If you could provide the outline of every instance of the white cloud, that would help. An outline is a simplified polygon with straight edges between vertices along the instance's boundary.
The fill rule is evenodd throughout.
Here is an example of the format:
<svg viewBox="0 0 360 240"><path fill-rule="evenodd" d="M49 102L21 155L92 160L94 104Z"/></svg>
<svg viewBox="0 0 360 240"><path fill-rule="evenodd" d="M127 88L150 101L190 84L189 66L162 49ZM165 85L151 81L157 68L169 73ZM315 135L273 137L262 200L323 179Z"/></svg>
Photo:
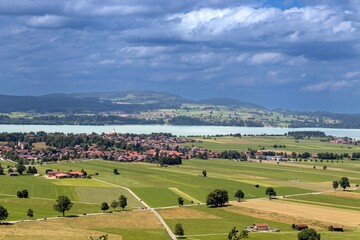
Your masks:
<svg viewBox="0 0 360 240"><path fill-rule="evenodd" d="M359 84L360 82L360 81L356 80L349 80L351 81L344 80L341 80L337 81L329 81L321 82L317 84L307 86L301 89L304 91L326 91L324 90L338 91L344 89L353 87Z"/></svg>
<svg viewBox="0 0 360 240"><path fill-rule="evenodd" d="M284 55L279 53L269 52L265 53L259 53L252 56L249 60L250 63L256 65L260 64L277 63L283 60L284 60Z"/></svg>
<svg viewBox="0 0 360 240"><path fill-rule="evenodd" d="M256 8L245 6L241 7L218 9L205 8L182 14L173 14L166 19L174 22L173 29L184 38L188 40L208 40L220 37L229 36L224 40L238 40L243 41L254 40L275 39L292 41L309 40L335 41L353 38L353 34L356 30L353 23L345 18L351 13L337 9L325 6L310 6L302 8L292 8L287 10L283 10L275 8Z"/></svg>
<svg viewBox="0 0 360 240"><path fill-rule="evenodd" d="M98 62L98 63L102 65L109 65L114 64L117 62L113 59L104 59Z"/></svg>
<svg viewBox="0 0 360 240"><path fill-rule="evenodd" d="M42 16L34 16L29 19L28 18L27 25L31 27L44 28L58 28L63 27L68 23L72 20L71 19L67 17L52 15L46 15Z"/></svg>
<svg viewBox="0 0 360 240"><path fill-rule="evenodd" d="M276 52L261 52L259 53L252 53L254 54L247 53L243 53L235 57L236 61L241 62L245 62L251 65L273 64L283 64L291 66L298 65L305 63L307 61L304 56L291 56Z"/></svg>
<svg viewBox="0 0 360 240"><path fill-rule="evenodd" d="M354 71L356 72L348 72L343 75L345 78L350 79L355 77L360 76L360 72L358 71Z"/></svg>

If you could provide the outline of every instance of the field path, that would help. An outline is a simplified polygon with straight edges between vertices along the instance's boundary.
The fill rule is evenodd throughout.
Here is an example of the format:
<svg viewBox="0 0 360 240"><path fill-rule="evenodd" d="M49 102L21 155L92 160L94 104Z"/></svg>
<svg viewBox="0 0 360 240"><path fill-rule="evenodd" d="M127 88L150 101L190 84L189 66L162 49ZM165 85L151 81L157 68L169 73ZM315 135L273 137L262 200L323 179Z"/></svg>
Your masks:
<svg viewBox="0 0 360 240"><path fill-rule="evenodd" d="M18 163L14 161L9 159L0 158L1 161L11 162L16 164Z"/></svg>
<svg viewBox="0 0 360 240"><path fill-rule="evenodd" d="M177 239L176 236L169 227L159 213L153 208L152 208L146 203L142 200L130 189L126 187L119 185L111 183L101 180L93 178L94 180L112 185L117 187L122 188L126 190L132 195L139 201L148 209L152 212L153 212L156 217L157 217L168 233L172 240L176 240Z"/></svg>

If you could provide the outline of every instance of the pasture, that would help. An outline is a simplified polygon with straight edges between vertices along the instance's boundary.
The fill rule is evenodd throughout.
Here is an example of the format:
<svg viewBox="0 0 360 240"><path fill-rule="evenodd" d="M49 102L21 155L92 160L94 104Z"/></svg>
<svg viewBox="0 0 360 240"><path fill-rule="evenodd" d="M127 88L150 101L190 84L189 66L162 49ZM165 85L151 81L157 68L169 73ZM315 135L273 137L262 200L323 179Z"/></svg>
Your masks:
<svg viewBox="0 0 360 240"><path fill-rule="evenodd" d="M211 137L210 139L206 138L196 137L193 138L202 142L196 143L186 144L189 146L193 145L199 147L204 147L214 151L234 150L243 151L249 149L259 150L261 149L282 152L287 152L289 153L294 152L299 153L308 152L312 153L329 152L341 154L346 153L360 152L360 146L354 145L337 144L328 142L323 142L321 138L315 138L296 140L292 137L280 136L242 136L241 138L237 137L228 136L224 137ZM275 148L274 145L285 145L287 148Z"/></svg>
<svg viewBox="0 0 360 240"><path fill-rule="evenodd" d="M169 239L165 229L149 210L140 210L144 206L141 201L156 209L173 231L176 223L182 223L187 239L225 239L231 228L235 226L240 229L255 223L266 223L274 228L281 229L279 233L250 233L249 239L269 240L274 239L296 239L297 232L291 229L291 223L305 223L317 229L322 235L322 239L336 240L360 238L359 224L360 214L360 189L354 189L355 184L360 183L358 172L360 165L357 161L331 162L297 162L276 164L269 162L241 162L230 160L213 159L209 160L192 159L183 161L183 165L162 167L156 164L140 163L120 163L98 160L90 160L78 162L66 162L37 166L38 171L43 174L48 168L64 171L84 169L89 174L99 173L91 179L47 179L43 176L37 177L27 175L16 177L0 176L0 204L7 208L10 214L8 220L27 219L26 212L29 207L35 211L35 218L49 218L59 216L52 208L57 196L66 195L74 202L74 206L66 215L73 215L87 213L100 213L100 203L104 201L109 203L123 194L128 198L127 210L135 210L102 215L39 221L25 222L13 225L0 226L1 232L0 239L23 239L25 232L33 232L28 236L44 240L52 230L60 236L70 239L77 232L86 238L107 233L111 239ZM204 205L207 193L217 188L227 189L230 200L229 206L218 208L209 208ZM345 191L339 190L335 192L332 188L332 182L344 176L348 176L352 187ZM327 227L331 224L344 225L345 233L328 232ZM16 198L16 190L28 189L30 196L29 200ZM265 193L266 187L273 187L279 199L269 200ZM239 203L233 194L239 189L244 190L245 198ZM177 199L180 195L184 200L185 207L178 207ZM130 188L142 201L138 200L124 188ZM42 228L46 228L43 239L38 231ZM202 170L207 170L207 177L202 176ZM114 168L119 170L119 176L113 173ZM328 166L327 170L321 169L324 164ZM314 164L319 167L313 169Z"/></svg>

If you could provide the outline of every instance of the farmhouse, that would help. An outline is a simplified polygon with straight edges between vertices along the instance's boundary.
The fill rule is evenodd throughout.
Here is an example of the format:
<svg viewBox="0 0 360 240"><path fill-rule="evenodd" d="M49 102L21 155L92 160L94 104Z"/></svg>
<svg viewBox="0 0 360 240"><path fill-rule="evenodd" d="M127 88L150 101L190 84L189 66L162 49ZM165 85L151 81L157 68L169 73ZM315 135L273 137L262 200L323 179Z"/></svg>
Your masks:
<svg viewBox="0 0 360 240"><path fill-rule="evenodd" d="M343 232L344 231L343 226L337 225L333 225L331 226L333 231L338 231Z"/></svg>
<svg viewBox="0 0 360 240"><path fill-rule="evenodd" d="M69 175L69 177L77 178L80 177L84 177L84 173L75 171L69 171L67 175Z"/></svg>
<svg viewBox="0 0 360 240"><path fill-rule="evenodd" d="M305 224L298 224L295 226L296 230L299 230L300 231L308 228L309 227Z"/></svg>
<svg viewBox="0 0 360 240"><path fill-rule="evenodd" d="M57 173L59 174L55 174L55 178L60 179L69 177L69 175L64 173Z"/></svg>
<svg viewBox="0 0 360 240"><path fill-rule="evenodd" d="M48 171L47 173L48 177L56 177L57 174L61 174L64 172L56 171Z"/></svg>
<svg viewBox="0 0 360 240"><path fill-rule="evenodd" d="M17 172L11 172L10 171L9 176L19 176L19 173Z"/></svg>
<svg viewBox="0 0 360 240"><path fill-rule="evenodd" d="M258 223L254 224L254 230L257 231L269 231L269 227L268 224L264 223Z"/></svg>

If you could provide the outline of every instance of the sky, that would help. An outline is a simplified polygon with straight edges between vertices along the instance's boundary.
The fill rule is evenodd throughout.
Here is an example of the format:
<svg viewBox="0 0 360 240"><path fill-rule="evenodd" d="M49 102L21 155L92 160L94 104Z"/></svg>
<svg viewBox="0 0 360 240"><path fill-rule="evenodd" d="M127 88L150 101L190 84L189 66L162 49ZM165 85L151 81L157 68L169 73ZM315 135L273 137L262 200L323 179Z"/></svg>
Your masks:
<svg viewBox="0 0 360 240"><path fill-rule="evenodd" d="M175 93L187 98L198 99L214 97L228 97L259 104L271 109L280 108L301 111L323 111L360 113L360 0L354 0L203 0L4 0L0 0L0 94L17 95L39 95L53 93L136 90L151 90Z"/></svg>

